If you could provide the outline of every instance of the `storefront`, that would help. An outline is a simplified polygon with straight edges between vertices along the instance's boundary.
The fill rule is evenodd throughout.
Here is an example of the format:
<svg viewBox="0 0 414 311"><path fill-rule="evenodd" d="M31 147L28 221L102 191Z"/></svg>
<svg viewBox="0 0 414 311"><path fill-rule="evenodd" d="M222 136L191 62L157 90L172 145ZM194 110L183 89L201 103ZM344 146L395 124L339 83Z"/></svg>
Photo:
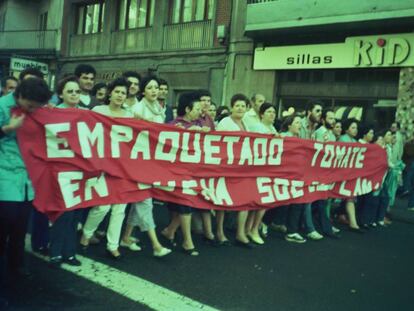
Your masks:
<svg viewBox="0 0 414 311"><path fill-rule="evenodd" d="M259 48L255 49L254 70L275 70L277 78L275 93L280 113L290 107L294 107L296 111L303 111L308 100L312 98L321 99L326 105L335 109L337 118L356 117L362 121L371 123L389 125L395 118L399 88L399 78L401 68L414 66L414 53L411 46L414 41L414 34L401 34L349 37L342 43L284 46Z"/></svg>

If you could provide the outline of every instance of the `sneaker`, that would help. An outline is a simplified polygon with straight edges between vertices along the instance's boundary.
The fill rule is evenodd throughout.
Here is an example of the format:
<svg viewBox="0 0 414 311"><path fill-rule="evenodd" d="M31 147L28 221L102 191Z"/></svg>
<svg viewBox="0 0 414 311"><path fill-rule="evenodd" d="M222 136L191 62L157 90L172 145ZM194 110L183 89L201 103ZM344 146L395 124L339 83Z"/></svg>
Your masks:
<svg viewBox="0 0 414 311"><path fill-rule="evenodd" d="M284 233L288 232L287 231L287 229L285 225L279 225L272 223L271 222L270 227L273 231Z"/></svg>
<svg viewBox="0 0 414 311"><path fill-rule="evenodd" d="M141 251L141 247L134 242L128 243L125 242L121 240L120 245L122 247L128 248L129 250L134 251Z"/></svg>
<svg viewBox="0 0 414 311"><path fill-rule="evenodd" d="M339 233L340 231L341 230L333 226L332 227L332 231L335 233Z"/></svg>
<svg viewBox="0 0 414 311"><path fill-rule="evenodd" d="M297 233L292 233L294 234L288 234L285 236L285 240L289 242L300 243L304 243L307 241L301 235Z"/></svg>
<svg viewBox="0 0 414 311"><path fill-rule="evenodd" d="M162 250L156 251L154 249L153 253L153 256L156 257L163 257L171 253L171 250L167 248L163 247L163 248L160 249Z"/></svg>
<svg viewBox="0 0 414 311"><path fill-rule="evenodd" d="M315 241L323 239L323 235L319 234L317 231L313 231L309 233L308 232L307 237L310 239Z"/></svg>
<svg viewBox="0 0 414 311"><path fill-rule="evenodd" d="M82 264L75 256L71 256L71 257L64 259L63 262L69 265L74 266L81 266Z"/></svg>

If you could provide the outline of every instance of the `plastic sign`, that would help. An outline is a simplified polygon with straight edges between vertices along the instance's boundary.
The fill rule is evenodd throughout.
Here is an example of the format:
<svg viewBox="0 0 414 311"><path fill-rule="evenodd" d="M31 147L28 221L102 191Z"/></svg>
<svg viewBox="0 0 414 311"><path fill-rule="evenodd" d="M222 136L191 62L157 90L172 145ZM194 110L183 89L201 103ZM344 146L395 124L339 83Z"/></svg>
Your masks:
<svg viewBox="0 0 414 311"><path fill-rule="evenodd" d="M382 35L359 37L348 37L344 43L338 43L311 45L289 46L257 48L255 51L254 70L284 69L318 69L341 68L393 67L403 67L414 66L414 56L412 43L414 42L414 34L402 34Z"/></svg>
<svg viewBox="0 0 414 311"><path fill-rule="evenodd" d="M39 69L43 74L47 74L49 73L48 66L47 64L31 60L18 58L11 58L10 63L10 67L11 71L17 71L19 72L24 70L27 68L31 67Z"/></svg>

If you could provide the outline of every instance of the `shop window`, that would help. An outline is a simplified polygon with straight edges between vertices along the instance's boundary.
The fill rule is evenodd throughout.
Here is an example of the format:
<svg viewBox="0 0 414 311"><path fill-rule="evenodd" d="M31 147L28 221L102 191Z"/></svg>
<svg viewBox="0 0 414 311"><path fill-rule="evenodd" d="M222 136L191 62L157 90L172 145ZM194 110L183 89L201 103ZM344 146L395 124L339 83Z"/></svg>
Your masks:
<svg viewBox="0 0 414 311"><path fill-rule="evenodd" d="M316 70L318 71L313 71L313 82L323 82L324 78L324 71L320 70Z"/></svg>
<svg viewBox="0 0 414 311"><path fill-rule="evenodd" d="M335 72L335 82L347 82L348 72L349 71L343 70L338 70L336 71Z"/></svg>
<svg viewBox="0 0 414 311"><path fill-rule="evenodd" d="M296 82L297 78L297 72L295 71L288 71L286 75L285 74L286 78L286 81L289 82Z"/></svg>
<svg viewBox="0 0 414 311"><path fill-rule="evenodd" d="M301 70L299 77L299 81L302 82L310 82L310 71L306 70L302 71Z"/></svg>
<svg viewBox="0 0 414 311"><path fill-rule="evenodd" d="M213 18L213 14L214 4L215 0L170 0L170 4L169 9L170 10L169 19L172 24L189 22L196 21L210 20Z"/></svg>
<svg viewBox="0 0 414 311"><path fill-rule="evenodd" d="M77 24L76 22L77 27L76 34L90 34L102 32L103 21L105 5L105 1L99 1L89 4L82 4L77 7Z"/></svg>
<svg viewBox="0 0 414 311"><path fill-rule="evenodd" d="M118 29L121 30L137 28L141 28L150 27L153 25L154 17L154 12L155 0L122 0L119 2L118 13Z"/></svg>

